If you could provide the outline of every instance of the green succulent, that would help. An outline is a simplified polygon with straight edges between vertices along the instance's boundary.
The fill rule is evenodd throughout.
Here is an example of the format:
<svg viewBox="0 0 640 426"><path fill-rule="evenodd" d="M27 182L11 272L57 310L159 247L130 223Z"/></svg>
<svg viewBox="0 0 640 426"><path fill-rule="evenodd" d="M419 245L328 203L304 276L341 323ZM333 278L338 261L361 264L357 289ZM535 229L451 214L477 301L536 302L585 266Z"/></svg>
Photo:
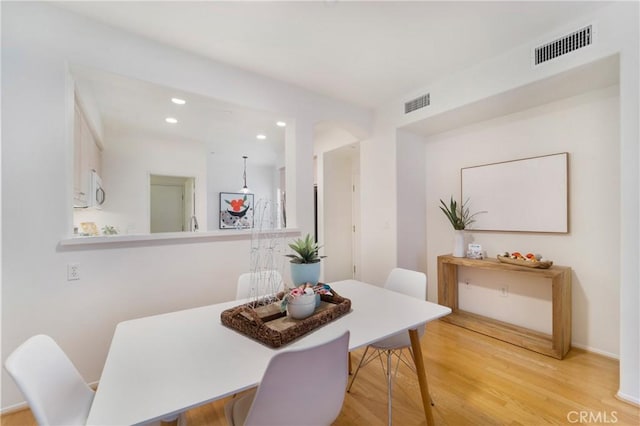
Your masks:
<svg viewBox="0 0 640 426"><path fill-rule="evenodd" d="M312 239L310 234L307 234L305 238L299 238L288 246L297 254L288 254L287 257L291 258L290 263L302 264L315 263L320 262L322 258L327 256L321 256L317 253L321 247Z"/></svg>

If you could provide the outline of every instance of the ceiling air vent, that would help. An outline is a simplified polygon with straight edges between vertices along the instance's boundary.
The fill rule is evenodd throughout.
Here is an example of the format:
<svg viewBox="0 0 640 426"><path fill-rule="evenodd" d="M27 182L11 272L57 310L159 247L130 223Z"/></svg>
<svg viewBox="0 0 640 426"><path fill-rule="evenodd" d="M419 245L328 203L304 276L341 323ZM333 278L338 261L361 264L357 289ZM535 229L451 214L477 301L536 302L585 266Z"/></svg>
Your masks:
<svg viewBox="0 0 640 426"><path fill-rule="evenodd" d="M430 93L425 95L421 96L412 100L405 102L405 114L409 113L416 110L430 105Z"/></svg>
<svg viewBox="0 0 640 426"><path fill-rule="evenodd" d="M535 66L578 49L592 44L592 26L590 25L563 37L539 47L535 48Z"/></svg>

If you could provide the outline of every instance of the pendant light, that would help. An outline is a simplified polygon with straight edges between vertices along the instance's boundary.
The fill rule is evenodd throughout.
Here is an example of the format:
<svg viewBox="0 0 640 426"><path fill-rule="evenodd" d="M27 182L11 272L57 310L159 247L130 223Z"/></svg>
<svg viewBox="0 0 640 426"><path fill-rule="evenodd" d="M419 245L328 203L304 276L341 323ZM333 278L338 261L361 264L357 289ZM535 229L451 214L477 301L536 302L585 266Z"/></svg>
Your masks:
<svg viewBox="0 0 640 426"><path fill-rule="evenodd" d="M246 171L246 161L248 157L247 156L243 156L244 163L243 182L243 186L240 192L245 194L250 193L250 191L248 187L247 188Z"/></svg>

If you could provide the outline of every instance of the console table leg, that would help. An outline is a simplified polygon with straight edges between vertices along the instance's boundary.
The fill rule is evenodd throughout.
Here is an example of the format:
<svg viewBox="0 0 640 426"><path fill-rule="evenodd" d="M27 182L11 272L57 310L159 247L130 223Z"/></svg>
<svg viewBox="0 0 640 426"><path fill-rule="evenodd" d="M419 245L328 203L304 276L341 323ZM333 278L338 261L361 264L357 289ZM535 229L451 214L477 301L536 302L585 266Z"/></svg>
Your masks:
<svg viewBox="0 0 640 426"><path fill-rule="evenodd" d="M434 425L434 421L431 404L431 400L428 387L420 341L418 333L416 329L411 329L409 333L416 369L416 373L418 377L422 400L427 426Z"/></svg>

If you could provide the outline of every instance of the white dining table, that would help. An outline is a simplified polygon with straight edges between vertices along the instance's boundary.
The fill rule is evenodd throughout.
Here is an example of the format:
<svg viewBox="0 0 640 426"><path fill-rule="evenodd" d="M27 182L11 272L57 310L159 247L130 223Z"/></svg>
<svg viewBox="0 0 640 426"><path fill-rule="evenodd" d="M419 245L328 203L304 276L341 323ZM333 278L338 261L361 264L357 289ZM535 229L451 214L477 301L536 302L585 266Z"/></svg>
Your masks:
<svg viewBox="0 0 640 426"><path fill-rule="evenodd" d="M346 280L329 284L338 294L351 300L352 304L350 312L283 347L273 349L223 325L220 320L220 313L243 302L238 300L120 322L116 327L95 397L87 421L87 425L132 425L169 418L183 411L236 393L255 386L259 383L271 358L278 352L309 347L331 340L346 331L350 331L349 351L353 350L405 330L409 330L416 361L425 415L429 425L433 421L417 328L425 323L450 314L450 308L424 301L356 280Z"/></svg>

